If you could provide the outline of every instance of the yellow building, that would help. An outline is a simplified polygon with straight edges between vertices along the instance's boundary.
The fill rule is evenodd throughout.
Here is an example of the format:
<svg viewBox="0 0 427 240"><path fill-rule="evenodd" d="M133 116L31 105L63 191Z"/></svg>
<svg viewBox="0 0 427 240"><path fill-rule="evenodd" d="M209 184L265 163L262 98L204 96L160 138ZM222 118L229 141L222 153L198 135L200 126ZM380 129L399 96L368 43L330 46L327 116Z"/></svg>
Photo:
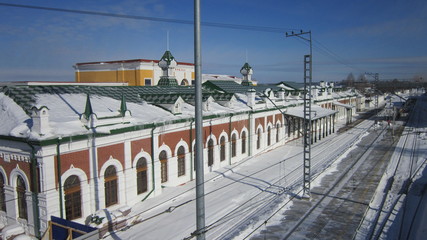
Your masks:
<svg viewBox="0 0 427 240"><path fill-rule="evenodd" d="M194 66L192 63L176 62L170 51L166 51L162 58L159 60L152 60L142 59L126 60L99 62L76 63L74 66L75 72L75 81L79 83L107 82L122 83L126 83L130 86L142 86L157 85L164 74L167 73L168 78L176 79L176 85L193 85L195 77ZM165 70L165 64L161 64L166 60L168 63Z"/></svg>

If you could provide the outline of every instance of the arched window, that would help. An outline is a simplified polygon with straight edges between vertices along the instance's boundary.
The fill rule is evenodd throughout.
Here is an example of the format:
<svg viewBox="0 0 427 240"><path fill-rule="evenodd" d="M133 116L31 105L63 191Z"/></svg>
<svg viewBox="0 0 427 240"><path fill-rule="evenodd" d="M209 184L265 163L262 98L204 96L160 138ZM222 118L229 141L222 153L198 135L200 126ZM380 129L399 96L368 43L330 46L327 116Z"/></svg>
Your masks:
<svg viewBox="0 0 427 240"><path fill-rule="evenodd" d="M279 142L280 140L279 132L280 128L280 124L278 122L276 125L276 142Z"/></svg>
<svg viewBox="0 0 427 240"><path fill-rule="evenodd" d="M184 86L188 86L189 84L188 80L186 79L184 79L182 80L180 85Z"/></svg>
<svg viewBox="0 0 427 240"><path fill-rule="evenodd" d="M167 182L168 180L168 167L167 152L164 150L162 150L159 155L159 158L161 166L161 183Z"/></svg>
<svg viewBox="0 0 427 240"><path fill-rule="evenodd" d="M209 139L208 144L208 166L212 166L214 162L214 147L213 140L211 139Z"/></svg>
<svg viewBox="0 0 427 240"><path fill-rule="evenodd" d="M259 128L257 132L257 149L260 149L261 145L261 129Z"/></svg>
<svg viewBox="0 0 427 240"><path fill-rule="evenodd" d="M71 220L76 219L82 217L81 200L81 191L80 180L77 175L73 175L69 177L65 181L64 185L65 199L65 204L66 218L67 220Z"/></svg>
<svg viewBox="0 0 427 240"><path fill-rule="evenodd" d="M246 132L244 132L246 131L242 132L241 139L242 137L242 150L241 148L242 154L246 153Z"/></svg>
<svg viewBox="0 0 427 240"><path fill-rule="evenodd" d="M105 203L106 207L113 205L118 203L118 194L117 196L118 190L118 184L117 179L118 181L116 170L114 166L110 166L105 170L104 177L105 198Z"/></svg>
<svg viewBox="0 0 427 240"><path fill-rule="evenodd" d="M182 146L181 145L178 149L178 177L181 176L185 175L185 148Z"/></svg>
<svg viewBox="0 0 427 240"><path fill-rule="evenodd" d="M236 155L236 134L232 134L231 141L232 141L231 145L232 149L231 151L232 153L232 157L235 157Z"/></svg>
<svg viewBox="0 0 427 240"><path fill-rule="evenodd" d="M5 192L4 188L5 182L3 175L3 174L0 173L0 210L6 212L6 207L5 196Z"/></svg>
<svg viewBox="0 0 427 240"><path fill-rule="evenodd" d="M26 188L25 183L22 177L18 175L17 180L17 185L16 189L17 193L18 209L19 218L28 220L27 204L26 199Z"/></svg>
<svg viewBox="0 0 427 240"><path fill-rule="evenodd" d="M220 161L224 161L226 157L225 142L225 138L223 135L220 139Z"/></svg>
<svg viewBox="0 0 427 240"><path fill-rule="evenodd" d="M270 125L267 129L267 146L270 146L271 144L271 129Z"/></svg>
<svg viewBox="0 0 427 240"><path fill-rule="evenodd" d="M147 165L147 161L145 157L141 157L138 161L136 165L137 177L137 194L140 194L146 192L148 189L148 182Z"/></svg>

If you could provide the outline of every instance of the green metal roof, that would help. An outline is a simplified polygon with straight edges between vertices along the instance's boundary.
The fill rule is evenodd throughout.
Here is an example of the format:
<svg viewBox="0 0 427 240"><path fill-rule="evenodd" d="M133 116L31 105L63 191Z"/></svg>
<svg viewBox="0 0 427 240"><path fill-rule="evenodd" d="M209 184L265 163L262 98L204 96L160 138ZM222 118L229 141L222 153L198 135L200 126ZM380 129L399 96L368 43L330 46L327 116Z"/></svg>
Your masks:
<svg viewBox="0 0 427 240"><path fill-rule="evenodd" d="M253 86L251 87L257 91L255 92L263 92L267 89L270 89L276 92L277 91L278 91L282 88L277 87L277 85L273 84L258 84L260 85Z"/></svg>
<svg viewBox="0 0 427 240"><path fill-rule="evenodd" d="M145 101L149 103L156 104L174 104L177 100L179 98L179 94L167 94L169 95L161 94L145 94L140 97Z"/></svg>
<svg viewBox="0 0 427 240"><path fill-rule="evenodd" d="M92 96L96 95L114 98L115 99L121 101L123 96L125 96L127 102L132 102L137 103L141 102L141 96L148 94L161 94L165 95L176 94L195 94L194 87L182 86L169 87L163 86L98 86L76 85L15 85L11 86L6 86L0 87L0 91L11 98L28 113L31 113L31 109L36 102L36 94L84 94Z"/></svg>
<svg viewBox="0 0 427 240"><path fill-rule="evenodd" d="M203 83L203 88L206 89L213 91L217 91L228 93L244 93L248 91L248 89L252 88L252 86L243 86L239 84L234 81L213 80L212 80L210 80Z"/></svg>
<svg viewBox="0 0 427 240"><path fill-rule="evenodd" d="M160 60L164 60L168 63L166 64L170 64L173 59L174 61L174 57L173 56L169 50L165 51L165 52Z"/></svg>
<svg viewBox="0 0 427 240"><path fill-rule="evenodd" d="M292 82L283 81L275 85L279 85L282 84L288 87L293 88L296 90L302 90L304 87L304 83Z"/></svg>
<svg viewBox="0 0 427 240"><path fill-rule="evenodd" d="M162 76L159 81L158 84L160 86L178 86L178 83L175 77L172 77Z"/></svg>
<svg viewBox="0 0 427 240"><path fill-rule="evenodd" d="M241 70L244 69L249 70L253 68L246 62L242 67Z"/></svg>
<svg viewBox="0 0 427 240"><path fill-rule="evenodd" d="M127 111L126 102L130 102L139 103L143 100L155 104L168 104L175 103L179 95L185 101L191 103L195 103L195 90L193 86L119 86L103 86L71 85L15 85L0 87L0 91L11 98L29 114L31 113L31 108L36 104L36 95L41 94L84 94L90 96L94 96L96 95L108 97L121 101L121 111ZM202 97L203 101L205 101L211 96L217 101L226 101L231 99L234 93L222 93L211 91L204 89ZM91 106L86 106L85 115L92 113ZM86 99L86 100L90 105L90 100Z"/></svg>

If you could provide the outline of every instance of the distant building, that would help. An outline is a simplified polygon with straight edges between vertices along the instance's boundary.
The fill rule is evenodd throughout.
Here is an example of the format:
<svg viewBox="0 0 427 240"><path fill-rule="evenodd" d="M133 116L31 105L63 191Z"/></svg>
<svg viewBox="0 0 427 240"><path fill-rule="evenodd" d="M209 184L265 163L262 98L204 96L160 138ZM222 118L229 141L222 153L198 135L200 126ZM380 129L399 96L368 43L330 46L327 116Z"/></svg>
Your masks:
<svg viewBox="0 0 427 240"><path fill-rule="evenodd" d="M158 85L169 86L176 86L174 85L187 86L194 85L195 77L194 63L177 62L170 51L166 51L160 60L137 59L112 61L96 62L77 63L73 66L75 70L75 82L80 83L121 83L130 86L154 86ZM209 80L234 81L240 84L248 84L257 85L257 81L251 78L253 71L251 66L246 62L241 70L242 77L238 77L220 74L202 74L202 83Z"/></svg>
<svg viewBox="0 0 427 240"><path fill-rule="evenodd" d="M152 86L157 85L162 82L161 80L162 76L167 76L167 79L176 79L176 84L185 86L192 85L195 78L194 67L194 63L177 62L170 51L166 51L160 60L137 59L131 60L108 61L102 62L95 62L77 63L74 65L75 73L75 81L78 83L99 83L103 82L126 83L130 86Z"/></svg>

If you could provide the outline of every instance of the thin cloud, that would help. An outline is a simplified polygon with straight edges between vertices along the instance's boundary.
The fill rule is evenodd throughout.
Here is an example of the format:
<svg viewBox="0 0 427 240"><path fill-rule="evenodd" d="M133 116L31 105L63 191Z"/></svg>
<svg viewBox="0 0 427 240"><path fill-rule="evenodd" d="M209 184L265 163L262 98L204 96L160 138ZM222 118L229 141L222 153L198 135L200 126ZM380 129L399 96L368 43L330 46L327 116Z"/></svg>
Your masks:
<svg viewBox="0 0 427 240"><path fill-rule="evenodd" d="M13 81L34 81L34 79L38 79L40 81L74 81L74 71L70 70L70 71L65 70L45 69L31 69L16 68L12 69L0 69L0 82Z"/></svg>
<svg viewBox="0 0 427 240"><path fill-rule="evenodd" d="M370 38L374 36L381 37L406 38L410 36L413 38L417 38L418 36L423 37L423 33L427 32L427 27L425 23L427 22L427 18L424 10L421 14L414 13L408 16L403 18L390 20L376 23L369 23L369 25L365 25L351 28L344 30L345 33L351 36L365 36ZM427 10L427 7L422 8Z"/></svg>
<svg viewBox="0 0 427 240"><path fill-rule="evenodd" d="M360 60L365 62L384 63L418 63L427 64L427 56L413 56L409 57L403 57L385 58L376 58Z"/></svg>

